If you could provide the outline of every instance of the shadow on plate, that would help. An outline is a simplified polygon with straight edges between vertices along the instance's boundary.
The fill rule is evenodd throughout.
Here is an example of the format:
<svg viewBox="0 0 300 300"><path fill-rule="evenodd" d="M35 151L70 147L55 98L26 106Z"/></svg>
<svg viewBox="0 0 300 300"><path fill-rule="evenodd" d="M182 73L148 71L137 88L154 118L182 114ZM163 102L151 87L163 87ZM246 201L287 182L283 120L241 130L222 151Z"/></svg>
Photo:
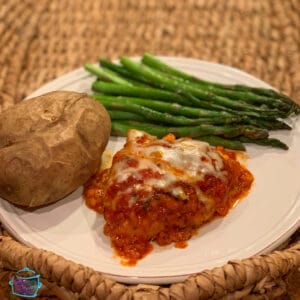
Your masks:
<svg viewBox="0 0 300 300"><path fill-rule="evenodd" d="M44 206L39 208L33 209L27 209L15 206L4 199L2 205L4 207L3 220L4 225L7 223L5 219L12 219L14 215L18 216L22 221L30 225L31 229L38 231L42 231L57 225L66 220L69 216L77 211L81 206L83 201L82 198L82 187L76 190L70 194L66 197L52 204ZM25 225L22 230L27 231Z"/></svg>

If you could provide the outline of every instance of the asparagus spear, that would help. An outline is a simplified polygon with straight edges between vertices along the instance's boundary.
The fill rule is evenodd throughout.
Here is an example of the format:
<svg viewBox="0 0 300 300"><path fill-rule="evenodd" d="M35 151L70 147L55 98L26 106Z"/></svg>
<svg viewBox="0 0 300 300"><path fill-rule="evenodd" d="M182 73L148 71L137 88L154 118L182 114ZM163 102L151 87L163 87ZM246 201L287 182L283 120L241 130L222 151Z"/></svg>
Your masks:
<svg viewBox="0 0 300 300"><path fill-rule="evenodd" d="M205 117L232 118L236 121L241 121L245 119L245 117L232 114L227 112L221 111L217 111L209 110L187 106L182 105L177 103L173 103L156 100L149 98L126 97L122 96L117 96L97 95L97 100L106 99L112 101L120 101L133 103L154 109L161 112L168 112L177 115L183 115L190 118ZM147 96L146 92L143 96ZM122 95L122 93L115 93ZM119 90L114 91L120 91Z"/></svg>
<svg viewBox="0 0 300 300"><path fill-rule="evenodd" d="M265 104L269 106L287 109L291 104L292 100L286 96L271 89L260 88L243 86L244 85L228 85L206 81L198 78L194 76L181 71L163 62L153 55L149 53L145 53L142 58L142 62L150 67L151 67L176 77L176 78L180 78L191 83L197 84L218 95L231 98L232 99L242 99L247 102L261 104Z"/></svg>
<svg viewBox="0 0 300 300"><path fill-rule="evenodd" d="M282 149L284 150L288 150L289 148L286 144L279 140L275 138L271 138L255 139L249 139L249 138L245 136L240 136L236 139L244 143L253 143L264 146L269 146Z"/></svg>
<svg viewBox="0 0 300 300"><path fill-rule="evenodd" d="M235 140L226 139L219 136L209 135L207 136L201 136L199 139L208 143L213 146L222 146L229 149L236 150L245 151L246 149L242 142Z"/></svg>
<svg viewBox="0 0 300 300"><path fill-rule="evenodd" d="M164 72L189 81L203 84L204 85L212 85L213 87L222 88L229 90L253 93L257 95L262 95L266 97L275 98L277 97L286 99L287 97L271 89L252 87L243 85L235 84L234 85L224 84L207 81L181 71L163 62L153 55L149 53L145 53L142 58L142 62L147 65ZM118 64L114 63L109 60L105 59L100 59L99 61L101 66L102 66L125 76L129 78L134 78L138 80L142 80L147 81L127 71L125 68Z"/></svg>
<svg viewBox="0 0 300 300"><path fill-rule="evenodd" d="M300 113L300 106L295 103L288 97L271 89L256 88L239 85L227 85L201 80L165 64L150 54L145 54L143 58L144 65L133 61L126 57L121 58L122 65L116 64L106 60L100 60L101 68L89 64L85 65L86 70L99 77L112 82L95 81L92 86L93 90L105 94L131 97L110 97L98 95L94 97L104 97L101 101L109 110L114 126L134 126L146 131L156 131L158 137L161 132L165 135L172 130L175 135L197 137L201 136L212 144L222 144L228 143L228 138L234 138L235 147L242 149L244 143L249 142L287 149L287 145L276 139L268 138L268 130L279 129L291 129L288 124L277 118L284 118L292 113ZM222 125L229 122L237 122L241 124ZM151 122L159 123L160 125L151 124ZM223 146L233 149L233 146ZM243 101L239 100L243 96ZM221 125L211 125L223 123Z"/></svg>
<svg viewBox="0 0 300 300"><path fill-rule="evenodd" d="M146 83L148 82L145 80L140 76L136 76L133 74L129 72L123 66L106 59L99 59L100 66L101 66L112 71L113 71L118 74L122 77L130 82L134 85L138 86L142 86L146 87L150 85Z"/></svg>
<svg viewBox="0 0 300 300"><path fill-rule="evenodd" d="M108 69L100 68L92 64L87 63L87 64L84 65L85 70L99 77L103 77L113 82L125 85L127 85L131 86L132 84L127 80L122 78L116 73Z"/></svg>
<svg viewBox="0 0 300 300"><path fill-rule="evenodd" d="M177 137L190 137L194 138L211 135L221 136L225 138L230 138L237 137L243 135L247 135L252 141L252 138L265 138L269 135L264 131L256 131L255 127L251 133L251 128L246 126L219 126L204 124L193 126L181 126L171 127L153 124L152 123L131 121L114 121L112 124L112 134L115 135L125 136L128 129L134 128L140 130L144 131L157 136L160 137L167 135L169 133L173 133Z"/></svg>
<svg viewBox="0 0 300 300"><path fill-rule="evenodd" d="M140 123L130 122L130 123L122 121L114 121L112 124L112 135L119 136L126 136L128 130L132 128L138 129L147 132L160 138L168 134L168 133L172 133L178 138L183 137L194 137L192 132L187 128L177 127L179 128L175 128L169 127L171 128L160 127L156 125L152 124ZM229 149L238 150L244 151L245 149L244 145L240 141L234 140L230 140L216 136L210 135L206 136L196 137L197 138L210 144L214 146L221 146L225 147Z"/></svg>
<svg viewBox="0 0 300 300"><path fill-rule="evenodd" d="M118 74L123 78L127 80L136 86L142 86L146 87L149 85L143 81L141 77L134 76L134 75L129 72L122 66L109 60L105 59L99 59L100 66L101 66L106 69L108 69Z"/></svg>
<svg viewBox="0 0 300 300"><path fill-rule="evenodd" d="M207 119L206 121L213 124L232 123L236 122L253 125L254 126L264 128L270 130L276 130L280 129L291 130L291 127L287 124L279 120L266 120L244 116L236 115L222 111L214 111L184 106L174 103L166 103L149 99L121 97L116 98L98 95L97 94L98 101L102 98L110 99L112 101L124 101L124 100L162 112L169 112L176 115L182 115L191 118L208 117L212 117L211 119ZM112 91L112 94L126 94L129 90L129 95L133 91L141 92L136 95L144 95L142 96L151 95L143 88L129 87L121 85L108 83L96 82L92 85L97 90L103 92L107 90L100 88L99 90L96 86L108 86L108 92ZM141 121L141 117L137 114L130 113L129 112L126 119L126 112L120 110L120 116L118 117L118 111L112 111L113 119L119 119L136 120ZM156 92L156 88L152 90ZM202 119L203 123L206 119ZM122 93L124 89L125 93Z"/></svg>
<svg viewBox="0 0 300 300"><path fill-rule="evenodd" d="M252 117L259 119L263 119L272 121L276 120L276 116L265 114L263 114L252 111L237 110L232 108L213 103L212 101L206 100L201 99L201 100L189 93L181 90L177 90L177 94L181 95L187 99L191 102L191 106L198 107L210 110L221 111L227 112L233 114L241 115L245 116Z"/></svg>
<svg viewBox="0 0 300 300"><path fill-rule="evenodd" d="M110 95L123 96L130 96L143 98L156 99L169 102L176 103L188 106L191 105L191 102L185 98L178 95L178 94L171 92L155 88L149 87L144 87L130 86L100 81L94 81L91 88L95 91Z"/></svg>
<svg viewBox="0 0 300 300"><path fill-rule="evenodd" d="M161 73L142 64L133 61L129 58L125 56L121 57L121 62L127 69L135 74L140 74L150 82L162 88L165 88L176 92L181 90L187 93L189 93L200 99L209 100L213 101L218 104L222 106L228 107L233 109L254 112L259 112L270 116L282 115L278 111L268 110L262 109L248 104L240 101L236 101L220 96L214 94L209 92L202 88L196 88L193 86L188 84L166 76L161 75Z"/></svg>
<svg viewBox="0 0 300 300"><path fill-rule="evenodd" d="M292 129L289 125L284 122L283 121L274 119L275 120L265 120L261 118L248 118L247 121L247 123L252 125L258 127L264 128L270 130L290 130Z"/></svg>
<svg viewBox="0 0 300 300"><path fill-rule="evenodd" d="M145 119L144 117L138 114L130 112L117 110L107 109L108 112L112 121L117 120L127 120L143 122Z"/></svg>
<svg viewBox="0 0 300 300"><path fill-rule="evenodd" d="M143 116L147 120L154 121L159 123L163 123L167 124L187 126L188 125L195 125L202 124L208 122L212 123L212 120L207 118L201 118L193 119L182 116L175 116L168 113L164 113L151 109L150 108L133 103L127 99L124 98L104 96L98 95L94 95L94 98L104 105L106 109L117 110L121 110L136 113Z"/></svg>

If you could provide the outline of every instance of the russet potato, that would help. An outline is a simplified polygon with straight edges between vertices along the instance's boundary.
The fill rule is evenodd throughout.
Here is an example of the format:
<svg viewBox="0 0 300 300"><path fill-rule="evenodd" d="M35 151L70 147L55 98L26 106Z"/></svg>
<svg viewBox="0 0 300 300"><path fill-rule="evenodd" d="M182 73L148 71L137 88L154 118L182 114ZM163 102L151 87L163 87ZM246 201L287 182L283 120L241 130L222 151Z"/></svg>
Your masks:
<svg viewBox="0 0 300 300"><path fill-rule="evenodd" d="M102 105L84 93L61 91L56 91L24 101L0 113L0 197L5 199L15 204L27 207L35 207L52 203L63 198L88 180L90 176L96 172L100 166L102 154L108 142L111 128L111 123L108 113Z"/></svg>

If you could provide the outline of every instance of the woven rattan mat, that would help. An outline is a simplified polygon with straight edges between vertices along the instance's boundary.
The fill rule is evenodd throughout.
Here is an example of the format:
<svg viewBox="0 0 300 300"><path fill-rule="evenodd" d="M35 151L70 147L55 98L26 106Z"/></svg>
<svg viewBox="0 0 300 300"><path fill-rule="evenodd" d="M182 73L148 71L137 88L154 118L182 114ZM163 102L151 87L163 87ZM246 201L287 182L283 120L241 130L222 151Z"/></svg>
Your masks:
<svg viewBox="0 0 300 300"><path fill-rule="evenodd" d="M62 0L47 1L43 0L0 0L0 111L20 101L34 90L48 81L88 62L96 61L98 57L117 58L122 55L140 55L147 51L160 55L192 57L237 67L265 81L300 102L300 4L299 0L149 0L77 0L72 1ZM299 271L288 272L293 267L300 265L299 242L288 254L283 250L270 255L276 255L265 259L260 257L255 262L256 273L243 270L244 266L250 266L254 261L247 261L242 264L235 263L241 271L240 276L229 278L233 264L215 273L205 273L193 280L169 289L156 287L150 291L148 286L139 289L104 281L90 270L71 271L79 267L67 263L70 267L63 270L63 274L53 267L43 252L33 252L19 244L5 238L0 243L0 268L2 262L5 268L0 274L0 299L16 299L9 291L7 283L13 271L17 268L12 255L33 265L43 274L52 273L47 282L48 289L44 288L41 294L62 299L69 299L68 289L74 292L70 298L103 299L108 295L108 299L206 299L210 297L216 299L283 299L300 299L300 280ZM41 261L46 264L48 268L38 265ZM276 272L278 279L272 280ZM77 275L76 280L70 277ZM53 261L61 261L57 257ZM289 246L290 240L284 246Z"/></svg>

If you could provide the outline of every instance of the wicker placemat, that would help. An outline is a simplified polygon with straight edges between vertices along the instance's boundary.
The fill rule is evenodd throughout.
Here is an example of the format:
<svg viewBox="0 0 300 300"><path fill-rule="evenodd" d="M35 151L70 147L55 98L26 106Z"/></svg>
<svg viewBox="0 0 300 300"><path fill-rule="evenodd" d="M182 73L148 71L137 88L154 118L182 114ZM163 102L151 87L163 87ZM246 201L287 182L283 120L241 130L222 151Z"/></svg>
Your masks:
<svg viewBox="0 0 300 300"><path fill-rule="evenodd" d="M57 0L50 1L22 0L0 0L0 111L20 101L41 85L52 79L81 66L86 62L95 62L98 57L117 58L124 54L135 56L140 55L147 51L160 55L192 57L237 67L265 81L300 102L300 18L300 0L165 0L98 0L71 1ZM32 250L8 238L3 238L0 242L0 266L4 268L0 274L0 299L10 298L15 299L9 292L7 282L11 275L20 267L22 262L33 267L41 273L45 284L40 295L69 299L79 297L91 299L204 299L211 297L215 299L267 299L263 297L283 299L288 289L290 299L300 299L300 275L296 268L300 266L300 242L296 243L292 249L275 252L269 255L238 262L233 262L221 268L204 272L184 283L166 287L136 286L126 286L107 280L97 273L87 268L66 261L61 257L38 250ZM291 239L284 246L291 247Z"/></svg>

